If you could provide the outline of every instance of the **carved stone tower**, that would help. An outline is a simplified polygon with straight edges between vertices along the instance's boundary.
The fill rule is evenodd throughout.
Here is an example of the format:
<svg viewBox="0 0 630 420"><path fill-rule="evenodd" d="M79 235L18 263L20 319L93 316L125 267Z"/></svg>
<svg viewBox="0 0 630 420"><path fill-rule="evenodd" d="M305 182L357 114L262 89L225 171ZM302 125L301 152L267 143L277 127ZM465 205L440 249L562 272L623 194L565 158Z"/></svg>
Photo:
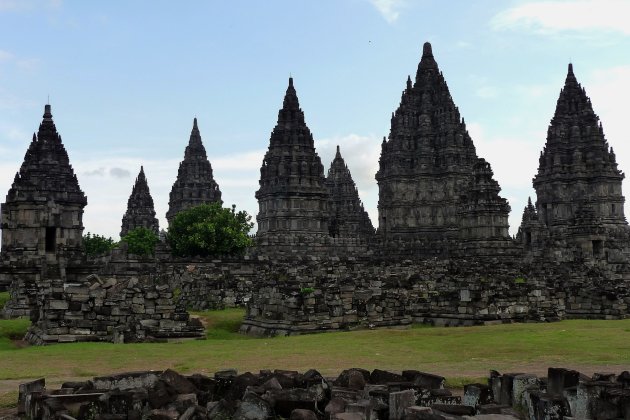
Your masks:
<svg viewBox="0 0 630 420"><path fill-rule="evenodd" d="M265 155L261 168L260 187L256 194L259 205L259 212L257 216L259 238L276 236L285 237L302 234L328 236L328 193L325 186L325 180L322 163L314 148L313 137L305 122L304 113L300 108L298 98L291 77L278 117L278 122L271 134L269 148Z"/></svg>
<svg viewBox="0 0 630 420"><path fill-rule="evenodd" d="M32 320L36 319L37 312L35 302L39 281L52 277L66 278L70 270L80 264L83 256L82 241L83 226L82 217L87 200L79 184L52 118L50 105L46 105L42 122L27 151L23 162L1 207L2 247L3 272L0 279L0 283L10 286L10 299L4 310L6 316L18 316L31 314Z"/></svg>
<svg viewBox="0 0 630 420"><path fill-rule="evenodd" d="M26 153L24 160L2 205L2 252L12 258L19 256L38 256L62 254L67 256L82 252L83 210L87 203L86 197L81 189L53 120L50 105L46 105L43 120Z"/></svg>
<svg viewBox="0 0 630 420"><path fill-rule="evenodd" d="M583 87L577 81L570 63L564 87L559 96L555 112L548 129L546 145L540 155L538 172L532 181L537 197L536 207L538 219L546 229L553 243L564 242L568 252L575 252L569 248L577 245L581 252L597 257L603 257L607 249L612 246L615 239L628 236L628 227L624 212L624 197L622 193L622 181L625 175L618 169L614 152L605 139L602 126Z"/></svg>
<svg viewBox="0 0 630 420"><path fill-rule="evenodd" d="M454 103L445 80L434 58L430 43L425 43L414 83L408 77L406 89L402 93L400 106L392 116L389 140L383 140L379 168L376 176L379 186L379 233L385 242L400 241L407 244L415 242L422 243L421 247L434 250L446 247L448 242L457 239L460 232L459 214L462 197L469 185L477 159L475 148L457 108Z"/></svg>
<svg viewBox="0 0 630 420"><path fill-rule="evenodd" d="M202 204L216 202L222 202L221 197L221 192L218 185L213 178L213 171L201 139L200 132L197 125L197 120L195 117L188 146L186 147L184 159L179 166L177 179L173 185L169 198L169 209L166 215L169 225L171 224L176 214L183 210Z"/></svg>
<svg viewBox="0 0 630 420"><path fill-rule="evenodd" d="M357 189L350 172L340 152L338 145L336 155L330 166L326 180L326 186L328 190L330 198L329 213L330 211L329 232L332 237L369 237L374 235L375 231L368 215L359 197Z"/></svg>
<svg viewBox="0 0 630 420"><path fill-rule="evenodd" d="M497 181L493 179L493 172L489 163L482 158L478 158L473 168L473 175L465 192L461 198L462 202L459 214L460 218L460 239L464 241L495 240L506 239L510 237L508 220L510 207L505 198L500 197L499 193L501 189Z"/></svg>
<svg viewBox="0 0 630 420"><path fill-rule="evenodd" d="M128 201L127 211L123 216L120 237L126 236L128 232L139 227L143 227L153 231L157 236L159 233L159 222L155 216L154 203L150 192L145 174L142 165L139 174L137 177Z"/></svg>

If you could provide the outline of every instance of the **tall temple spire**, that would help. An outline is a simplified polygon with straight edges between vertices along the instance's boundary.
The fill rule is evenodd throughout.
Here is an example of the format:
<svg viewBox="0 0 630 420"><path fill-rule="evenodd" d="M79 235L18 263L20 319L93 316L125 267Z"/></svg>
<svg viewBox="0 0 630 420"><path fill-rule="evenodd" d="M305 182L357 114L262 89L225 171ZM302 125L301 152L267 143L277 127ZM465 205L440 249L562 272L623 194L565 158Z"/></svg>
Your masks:
<svg viewBox="0 0 630 420"><path fill-rule="evenodd" d="M144 171L143 166L141 166L140 171L137 177L128 201L126 213L123 216L120 237L124 237L130 231L136 228L141 227L147 228L157 234L159 233L159 222L155 216L154 203L152 198Z"/></svg>
<svg viewBox="0 0 630 420"><path fill-rule="evenodd" d="M389 141L383 142L376 179L379 185L379 232L385 240L405 240L409 243L435 241L441 243L448 239L456 239L460 233L460 220L458 213L463 203L462 199L474 174L473 168L477 161L476 150L457 107L452 98L446 82L433 55L431 43L424 44L414 84L408 79L398 108L392 116ZM497 219L502 232L504 227L503 216ZM503 212L507 207L497 206ZM427 242L426 247L435 247Z"/></svg>
<svg viewBox="0 0 630 420"><path fill-rule="evenodd" d="M170 226L177 213L188 208L206 203L221 202L221 192L218 185L213 178L213 171L202 142L200 131L197 122L197 118L194 118L188 146L185 148L184 159L179 166L177 178L171 190L169 197L169 209L166 216Z"/></svg>
<svg viewBox="0 0 630 420"><path fill-rule="evenodd" d="M624 176L617 166L615 157L606 140L598 117L594 112L591 101L575 76L573 65L569 64L564 86L559 95L555 111L548 129L546 143L539 160L538 172L534 178L533 183L537 196L538 220L548 228L551 235L558 235L566 240L569 231L576 232L582 222L591 225L598 219L603 227L618 229L626 229L627 225L624 214L624 198L621 192L621 183ZM593 217L585 217L588 213Z"/></svg>
<svg viewBox="0 0 630 420"><path fill-rule="evenodd" d="M328 200L321 160L315 151L313 137L305 121L303 112L300 107L292 76L289 82L278 117L278 121L271 134L268 150L265 155L261 168L260 189L255 193L261 207L257 217L259 237L281 236L286 237L299 233L303 234L328 235L327 222L328 218L327 211Z"/></svg>
<svg viewBox="0 0 630 420"><path fill-rule="evenodd" d="M339 145L337 145L336 155L330 166L326 180L326 186L328 190L330 199L329 212L330 212L329 229L330 235L334 237L371 237L375 232L372 223L359 197L357 188L349 170L341 154Z"/></svg>
<svg viewBox="0 0 630 420"><path fill-rule="evenodd" d="M37 134L34 134L19 171L6 197L6 201L2 207L2 246L3 250L18 245L23 249L35 252L57 252L61 249L68 253L81 251L83 225L82 220L83 209L87 203L87 198L81 189L53 120L50 103L44 106L44 113ZM34 212L28 220L21 218L20 214L30 214ZM13 239L18 230L21 230L19 242ZM22 213L21 208L29 210ZM60 214L69 215L60 218Z"/></svg>

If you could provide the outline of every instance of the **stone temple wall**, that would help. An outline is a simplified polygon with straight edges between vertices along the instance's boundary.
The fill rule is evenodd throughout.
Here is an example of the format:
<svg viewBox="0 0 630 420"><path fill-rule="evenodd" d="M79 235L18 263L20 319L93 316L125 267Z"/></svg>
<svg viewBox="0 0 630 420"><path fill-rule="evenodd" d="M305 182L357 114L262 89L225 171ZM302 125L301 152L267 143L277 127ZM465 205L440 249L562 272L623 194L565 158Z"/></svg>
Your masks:
<svg viewBox="0 0 630 420"><path fill-rule="evenodd" d="M162 263L155 273L158 283L169 283L182 307L198 310L213 309L246 305L248 310L241 331L255 335L285 335L336 330L409 325L415 323L455 326L513 322L550 321L571 318L618 319L627 317L630 303L630 281L623 266L616 267L617 272L605 271L595 265L577 264L524 264L493 260L483 262L468 260L389 261L364 258L297 258L283 260L249 256L248 257L207 261L187 261Z"/></svg>

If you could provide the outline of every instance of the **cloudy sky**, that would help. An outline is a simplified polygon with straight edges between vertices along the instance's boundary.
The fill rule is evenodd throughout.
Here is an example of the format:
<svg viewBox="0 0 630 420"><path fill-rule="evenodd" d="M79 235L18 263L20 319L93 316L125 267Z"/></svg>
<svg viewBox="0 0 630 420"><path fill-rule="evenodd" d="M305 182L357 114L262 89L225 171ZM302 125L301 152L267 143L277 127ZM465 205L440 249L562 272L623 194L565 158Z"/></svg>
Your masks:
<svg viewBox="0 0 630 420"><path fill-rule="evenodd" d="M424 41L430 41L437 60L470 131L479 156L488 159L511 207L511 232L515 234L527 197L533 194L531 184L559 92L564 82L568 62L573 62L577 78L585 88L603 122L606 137L615 150L621 170L630 170L630 136L625 129L630 100L630 0L448 0L321 0L141 1L0 0L0 194L4 195L20 165L33 132L36 131L49 96L57 126L88 201L84 218L86 231L117 238L127 199L140 166L144 165L161 225L165 226L168 195L187 144L194 116L199 119L199 128L225 202L255 215L259 170L290 74L294 77L300 101L324 166L328 167L339 144L372 219L377 220L378 187L375 180L382 137L388 135L390 115L396 109L408 74L415 74Z"/></svg>

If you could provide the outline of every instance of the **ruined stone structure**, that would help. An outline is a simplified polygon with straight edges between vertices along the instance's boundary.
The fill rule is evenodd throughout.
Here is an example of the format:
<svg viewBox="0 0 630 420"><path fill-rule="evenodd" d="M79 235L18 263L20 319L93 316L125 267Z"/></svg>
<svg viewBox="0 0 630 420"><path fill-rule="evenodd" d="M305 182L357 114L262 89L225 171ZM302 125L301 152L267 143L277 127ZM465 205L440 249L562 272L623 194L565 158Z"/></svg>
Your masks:
<svg viewBox="0 0 630 420"><path fill-rule="evenodd" d="M221 192L218 185L213 178L213 172L204 147L202 141L196 118L195 117L188 145L185 150L184 160L179 164L178 175L170 193L169 200L169 209L166 215L169 225L171 224L177 213L181 211L197 205L215 202L222 202L221 197Z"/></svg>
<svg viewBox="0 0 630 420"><path fill-rule="evenodd" d="M249 306L242 331L254 334L284 334L426 322L446 326L581 317L610 319L630 316L630 231L623 213L622 176L584 89L577 82L571 66L551 124L535 181L536 203L528 202L516 240L508 236L508 205L488 163L478 155L427 42L414 82L409 78L398 109L392 117L389 139L383 141L377 180L379 185L379 228L375 234L339 148L326 178L291 78L261 168L256 245L242 255L209 260L172 258L166 244L159 245L154 256L137 260L122 248L98 260L87 260L81 251L82 213L86 202L55 128L49 106L1 211L3 235L0 283L11 284L11 300L4 312L9 315L30 314L34 324L29 337L34 343L113 338L122 330L126 337L173 336L198 333L183 310L186 305L201 309L243 304ZM170 224L178 211L203 203L222 201L195 119L188 146L170 195L168 218ZM141 168L123 220L122 233L139 225L158 230L145 175ZM94 283L94 274L108 280Z"/></svg>
<svg viewBox="0 0 630 420"><path fill-rule="evenodd" d="M433 253L442 254L460 240L494 238L508 238L507 219L509 208L498 194L498 184L492 180L492 173L487 162L479 161L472 141L435 60L429 43L425 43L422 56L414 82L409 77L401 98L400 106L392 116L389 139L383 141L378 173L375 175L379 185L379 233L386 245L395 242L395 247L416 243L415 248L418 253L429 256ZM475 201L480 198L481 193L496 204L487 208Z"/></svg>
<svg viewBox="0 0 630 420"><path fill-rule="evenodd" d="M6 197L1 209L2 243L2 261L5 267L10 266L10 271L6 269L2 283L10 285L12 298L4 311L10 315L27 315L33 309L37 283L43 279L43 267L50 264L57 265L62 261L65 266L72 266L79 263L82 256L83 210L87 203L86 197L81 189L53 120L50 105L46 105L42 121L28 148L23 162Z"/></svg>
<svg viewBox="0 0 630 420"><path fill-rule="evenodd" d="M373 236L375 232L368 215L364 208L359 197L357 188L352 178L350 171L341 155L339 146L338 145L336 155L330 166L326 180L326 186L330 197L329 207L330 218L328 223L330 236L353 237L368 237Z"/></svg>
<svg viewBox="0 0 630 420"><path fill-rule="evenodd" d="M289 419L293 420L346 419L433 420L498 419L506 420L529 419L535 420L564 419L627 419L630 415L630 372L612 373L595 373L591 376L566 368L548 368L546 376L521 373L502 374L492 369L486 381L464 385L464 395L457 395L449 389L445 377L416 370L392 371L354 367L339 372L336 376L326 377L313 368L303 372L281 369L239 373L236 369L219 371L210 376L203 374L182 375L173 370L132 372L96 377L85 381L64 383L60 389L47 389L45 378L20 384L17 414L22 418L41 419L110 417L193 419Z"/></svg>
<svg viewBox="0 0 630 420"><path fill-rule="evenodd" d="M10 256L43 256L47 254L81 252L83 226L82 222L83 210L87 203L87 199L80 187L52 118L51 105L46 105L43 120L25 155L24 161L18 172L2 206L2 251Z"/></svg>
<svg viewBox="0 0 630 420"><path fill-rule="evenodd" d="M304 113L300 108L296 90L290 77L283 104L278 114L278 123L272 131L268 150L265 155L260 172L259 190L255 193L259 204L259 212L257 216L258 230L257 237L267 239L285 235L301 235L328 236L328 193L326 189L323 165L315 150L313 137L305 122Z"/></svg>
<svg viewBox="0 0 630 420"><path fill-rule="evenodd" d="M528 252L538 256L545 250L558 260L569 260L577 258L591 258L613 262L627 261L627 249L630 232L624 213L624 200L621 187L624 174L618 169L614 153L606 141L601 124L584 89L577 81L570 63L564 87L560 93L555 112L548 129L546 145L540 156L538 172L533 181L537 199L535 208L529 203L524 212L518 238Z"/></svg>
<svg viewBox="0 0 630 420"><path fill-rule="evenodd" d="M159 232L159 223L155 215L154 205L145 174L142 165L140 171L137 177L130 196L128 200L127 211L123 216L120 237L124 237L128 232L136 228L141 227L146 228L152 231L157 235Z"/></svg>

